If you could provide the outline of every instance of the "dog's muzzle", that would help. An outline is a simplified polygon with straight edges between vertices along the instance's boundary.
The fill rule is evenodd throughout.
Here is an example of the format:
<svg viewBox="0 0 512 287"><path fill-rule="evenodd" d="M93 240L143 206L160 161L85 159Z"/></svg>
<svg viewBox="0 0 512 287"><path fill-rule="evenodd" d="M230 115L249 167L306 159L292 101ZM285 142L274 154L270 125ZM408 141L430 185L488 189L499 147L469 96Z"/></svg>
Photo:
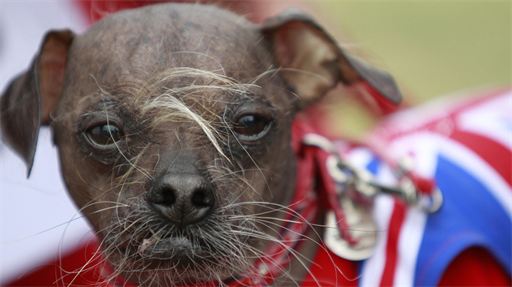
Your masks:
<svg viewBox="0 0 512 287"><path fill-rule="evenodd" d="M215 206L215 198L213 189L206 179L202 175L185 173L187 174L172 173L163 175L154 182L152 187L146 195L146 199L151 207L159 213L164 219L180 228L202 221L211 213Z"/></svg>

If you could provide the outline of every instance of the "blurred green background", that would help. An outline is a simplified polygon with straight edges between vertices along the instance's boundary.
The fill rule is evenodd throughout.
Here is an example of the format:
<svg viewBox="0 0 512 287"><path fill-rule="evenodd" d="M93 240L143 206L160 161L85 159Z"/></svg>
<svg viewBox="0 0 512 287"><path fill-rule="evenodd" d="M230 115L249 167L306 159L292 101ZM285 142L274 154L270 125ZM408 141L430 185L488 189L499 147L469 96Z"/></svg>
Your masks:
<svg viewBox="0 0 512 287"><path fill-rule="evenodd" d="M416 104L441 95L464 89L478 88L495 85L510 85L512 77L511 42L512 44L511 1L483 1L314 1L308 2L319 20L338 40L347 35L351 42L341 46L361 52L372 63L392 73L395 77L409 102ZM337 107L337 116L352 118L350 126L342 125L349 134L357 133L371 126L372 122L360 117L351 115L356 113L353 107Z"/></svg>

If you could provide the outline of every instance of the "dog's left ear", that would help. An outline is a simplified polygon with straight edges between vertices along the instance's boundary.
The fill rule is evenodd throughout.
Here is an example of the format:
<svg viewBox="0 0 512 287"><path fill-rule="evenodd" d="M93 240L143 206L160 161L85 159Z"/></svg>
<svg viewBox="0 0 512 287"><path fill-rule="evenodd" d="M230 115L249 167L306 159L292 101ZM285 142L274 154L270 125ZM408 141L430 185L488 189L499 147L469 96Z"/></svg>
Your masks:
<svg viewBox="0 0 512 287"><path fill-rule="evenodd" d="M2 96L0 103L0 112L2 137L25 161L29 175L32 167L40 125L49 125L51 121L51 116L55 114L63 88L65 68L67 61L68 51L74 37L74 33L68 30L62 31L52 31L46 34L39 52L28 71L14 80Z"/></svg>
<svg viewBox="0 0 512 287"><path fill-rule="evenodd" d="M291 8L277 16L268 19L259 26L260 32L267 38L271 45L277 62L286 80L293 90L301 99L297 109L301 109L318 100L340 81L346 85L360 84L374 99L384 112L394 109L402 100L401 94L392 76L386 72L376 68L348 54L337 46L336 42L308 15L296 8Z"/></svg>

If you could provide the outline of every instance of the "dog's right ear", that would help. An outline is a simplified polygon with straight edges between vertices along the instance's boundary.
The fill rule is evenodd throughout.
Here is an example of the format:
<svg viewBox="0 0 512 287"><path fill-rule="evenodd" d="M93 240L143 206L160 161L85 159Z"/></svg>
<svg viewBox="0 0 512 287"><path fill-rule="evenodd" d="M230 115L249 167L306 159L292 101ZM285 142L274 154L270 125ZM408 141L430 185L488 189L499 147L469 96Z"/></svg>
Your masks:
<svg viewBox="0 0 512 287"><path fill-rule="evenodd" d="M40 124L49 125L52 117L55 113L62 93L68 52L74 37L74 33L68 30L62 31L51 31L45 36L39 52L28 71L12 81L8 88L1 98L0 107L1 128L3 138L26 162L29 176L32 168Z"/></svg>

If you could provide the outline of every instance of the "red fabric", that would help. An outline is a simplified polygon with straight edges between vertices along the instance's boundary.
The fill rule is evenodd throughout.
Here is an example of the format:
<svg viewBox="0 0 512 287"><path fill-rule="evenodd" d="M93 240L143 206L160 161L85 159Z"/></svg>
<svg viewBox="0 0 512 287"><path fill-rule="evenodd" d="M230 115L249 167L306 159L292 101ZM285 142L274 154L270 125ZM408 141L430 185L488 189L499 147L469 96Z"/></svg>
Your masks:
<svg viewBox="0 0 512 287"><path fill-rule="evenodd" d="M499 173L504 180L512 187L512 154L509 149L501 144L486 137L473 133L457 130L452 133L450 137L471 149L476 153Z"/></svg>
<svg viewBox="0 0 512 287"><path fill-rule="evenodd" d="M38 267L33 269L22 275L16 280L3 286L22 286L26 287L31 286L54 286L58 287L67 286L101 286L98 282L100 278L100 268L101 256L95 256L98 246L95 242L78 247L68 254L63 254L61 258L56 258ZM81 273L76 271L82 270ZM89 268L82 268L85 266Z"/></svg>
<svg viewBox="0 0 512 287"><path fill-rule="evenodd" d="M4 285L5 287L16 286L41 286L109 286L105 284L99 284L100 272L99 264L100 258L93 258L97 247L95 243L87 246L82 246L71 253L64 255L60 261L56 259L21 276L15 281ZM451 263L438 286L512 286L512 280L505 271L488 252L481 248L470 248L462 253ZM349 261L338 257L323 246L321 246L310 268L310 273L305 276L301 287L323 287L346 286L357 286L358 271L357 262ZM66 271L70 272L79 270L92 259L88 265L95 268L87 268L77 276L73 272L66 275Z"/></svg>
<svg viewBox="0 0 512 287"><path fill-rule="evenodd" d="M310 273L306 275L300 287L324 287L347 286L358 286L358 266L357 262L346 260L337 256L325 247L323 244L319 249L313 262L310 268Z"/></svg>
<svg viewBox="0 0 512 287"><path fill-rule="evenodd" d="M262 5L257 1L228 1L206 0L199 1L195 0L75 0L85 16L89 24L92 24L113 13L123 10L136 8L144 6L167 2L198 3L216 5L233 11L247 18L255 23L259 23L265 20L269 13L268 9L264 4Z"/></svg>
<svg viewBox="0 0 512 287"><path fill-rule="evenodd" d="M90 24L94 23L108 15L119 11L127 9L131 9L141 7L149 4L153 4L163 2L168 2L170 1L146 0L119 0L115 1L109 0L76 0L76 1ZM175 2L182 2L180 1L172 1Z"/></svg>
<svg viewBox="0 0 512 287"><path fill-rule="evenodd" d="M491 255L485 250L483 248L473 247L463 252L457 257L454 260L447 269L440 282L439 281L439 286L512 286L512 280L505 271Z"/></svg>
<svg viewBox="0 0 512 287"><path fill-rule="evenodd" d="M405 218L405 212L406 208L405 203L399 201L395 201L395 205L393 213L390 220L387 239L386 248L386 260L382 278L381 281L380 286L391 286L393 285L395 270L397 262L397 256L399 252L396 250L399 246L398 241L401 227Z"/></svg>

